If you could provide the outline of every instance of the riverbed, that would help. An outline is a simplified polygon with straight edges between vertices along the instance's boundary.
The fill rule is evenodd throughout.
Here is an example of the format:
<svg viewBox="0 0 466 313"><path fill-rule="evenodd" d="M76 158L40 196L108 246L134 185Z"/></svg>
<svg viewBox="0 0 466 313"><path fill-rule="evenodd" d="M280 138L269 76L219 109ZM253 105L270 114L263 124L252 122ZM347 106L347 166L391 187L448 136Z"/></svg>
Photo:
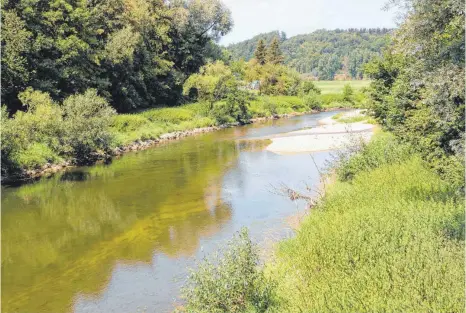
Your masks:
<svg viewBox="0 0 466 313"><path fill-rule="evenodd" d="M282 155L266 150L271 140L253 140L317 126L319 121L339 112L335 111L277 120L222 130L187 138L142 151L129 153L109 164L77 168L19 187L2 187L2 312L68 312L171 312L179 302L179 290L186 278L188 268L195 266L196 262L223 245L233 234L244 226L248 227L252 238L261 247L292 235L293 231L286 223L286 218L304 211L305 203L293 202L276 191L283 184L301 191L306 191L306 185L318 186L320 176L316 167L323 167L330 155L330 151Z"/></svg>

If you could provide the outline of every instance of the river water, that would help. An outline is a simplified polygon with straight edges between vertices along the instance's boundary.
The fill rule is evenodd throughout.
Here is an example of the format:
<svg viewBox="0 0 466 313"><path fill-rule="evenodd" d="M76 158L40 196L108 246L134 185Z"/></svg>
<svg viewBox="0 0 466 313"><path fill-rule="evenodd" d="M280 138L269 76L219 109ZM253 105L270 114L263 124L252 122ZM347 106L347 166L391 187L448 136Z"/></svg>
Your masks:
<svg viewBox="0 0 466 313"><path fill-rule="evenodd" d="M75 168L38 182L17 187L2 187L2 242L2 312L41 313L84 312L170 312L179 302L179 290L187 275L187 268L195 266L196 261L222 246L233 234L244 226L248 227L252 238L260 247L265 248L275 241L292 235L292 230L287 226L286 218L302 211L305 204L292 202L275 191L283 184L304 191L307 184L316 186L319 181L319 174L314 163L322 167L329 156L328 152L313 153L313 161L309 154L279 155L264 150L267 141L242 140L292 131L317 125L317 121L337 112L327 112L227 129L207 134L187 138L151 149L127 154L107 165Z"/></svg>

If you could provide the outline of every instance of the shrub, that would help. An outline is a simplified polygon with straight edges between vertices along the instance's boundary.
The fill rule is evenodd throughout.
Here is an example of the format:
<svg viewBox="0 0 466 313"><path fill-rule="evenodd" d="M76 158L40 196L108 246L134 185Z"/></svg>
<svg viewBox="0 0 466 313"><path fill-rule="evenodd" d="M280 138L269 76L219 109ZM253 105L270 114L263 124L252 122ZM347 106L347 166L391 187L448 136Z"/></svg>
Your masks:
<svg viewBox="0 0 466 313"><path fill-rule="evenodd" d="M192 74L185 82L183 88L183 94L190 97L193 100L206 101L210 103L223 99L231 92L238 89L238 82L234 76L230 68L221 61L215 61L217 62L207 64L200 69L199 73Z"/></svg>
<svg viewBox="0 0 466 313"><path fill-rule="evenodd" d="M56 163L62 159L46 145L42 143L38 143L34 142L29 145L25 150L19 150L14 156L15 161L23 167L28 169L39 168L48 163Z"/></svg>
<svg viewBox="0 0 466 313"><path fill-rule="evenodd" d="M185 312L201 313L242 312L247 310L255 312L265 312L273 302L274 284L266 279L262 271L259 267L259 258L256 247L249 238L247 230L243 228L227 245L227 249L222 251L222 255L216 254L212 259L204 259L196 271L192 271L185 286L182 290L183 297L186 301Z"/></svg>
<svg viewBox="0 0 466 313"><path fill-rule="evenodd" d="M218 125L235 122L242 124L249 122L250 116L249 107L248 109L249 102L249 98L247 92L241 91L237 91L229 94L226 100L219 102L215 103L212 111L212 115Z"/></svg>
<svg viewBox="0 0 466 313"><path fill-rule="evenodd" d="M112 134L109 129L115 111L109 105L105 99L97 95L96 90L90 89L83 94L74 95L69 97L63 102L64 124L66 132L66 152L74 157L77 163L86 163L92 155L92 153L101 150L108 150L112 141Z"/></svg>
<svg viewBox="0 0 466 313"><path fill-rule="evenodd" d="M300 90L300 94L304 96L304 95L308 95L311 91L319 95L321 94L321 90L317 87L313 81L307 80L303 80L301 83Z"/></svg>
<svg viewBox="0 0 466 313"><path fill-rule="evenodd" d="M277 103L268 99L264 99L264 103L263 108L265 109L269 116L278 114L278 108Z"/></svg>
<svg viewBox="0 0 466 313"><path fill-rule="evenodd" d="M354 92L353 89L349 83L348 83L344 85L343 90L343 99L344 101L353 102L353 96Z"/></svg>
<svg viewBox="0 0 466 313"><path fill-rule="evenodd" d="M322 108L322 104L320 99L319 98L317 93L313 91L311 91L304 96L303 100L304 104L308 109L309 110L321 110Z"/></svg>
<svg viewBox="0 0 466 313"><path fill-rule="evenodd" d="M65 129L63 123L62 110L57 104L53 102L48 94L28 88L18 96L27 108L27 112L19 111L11 118L8 118L8 114L5 106L2 106L2 121L1 125L2 135L1 147L2 157L2 174L6 176L19 173L23 169L35 168L48 162L56 158L58 153L60 153L63 146L63 137Z"/></svg>

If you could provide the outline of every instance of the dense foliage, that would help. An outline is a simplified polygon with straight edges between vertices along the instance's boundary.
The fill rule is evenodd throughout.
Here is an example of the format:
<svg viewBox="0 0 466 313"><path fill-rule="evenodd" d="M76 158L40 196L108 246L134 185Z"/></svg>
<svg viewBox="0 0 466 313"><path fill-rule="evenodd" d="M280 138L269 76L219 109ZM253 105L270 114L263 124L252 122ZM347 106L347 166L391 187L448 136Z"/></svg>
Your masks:
<svg viewBox="0 0 466 313"><path fill-rule="evenodd" d="M105 153L110 147L113 138L109 128L114 112L105 99L97 95L96 91L92 89L88 90L82 95L74 95L66 98L62 105L55 103L48 94L28 88L18 95L23 104L29 108L27 112L17 111L12 119L7 117L6 107L2 106L2 176L7 176L23 169L35 168L50 163L55 163L64 159L71 160L78 164L93 162L99 153Z"/></svg>
<svg viewBox="0 0 466 313"><path fill-rule="evenodd" d="M454 181L460 185L464 185L465 77L465 46L464 1L458 0L427 1L414 0L406 2L409 6L406 20L393 37L394 45L386 52L384 56L368 65L367 70L373 80L371 87L372 109L377 120L386 128L403 140L412 143L416 148L444 177Z"/></svg>
<svg viewBox="0 0 466 313"><path fill-rule="evenodd" d="M246 229L242 229L228 244L222 255L216 255L210 259L206 259L200 264L198 269L192 272L183 290L186 305L183 312L198 313L245 312L266 312L273 302L273 284L267 280L259 266L259 259L257 246L252 243Z"/></svg>
<svg viewBox="0 0 466 313"><path fill-rule="evenodd" d="M257 45L260 40L269 46L274 40L279 44L280 48L283 52L285 64L295 69L300 73L304 73L323 80L333 80L337 74L344 78L362 79L363 75L363 65L365 64L375 56L379 56L382 50L389 42L388 34L392 31L389 29L354 29L342 30L338 29L333 31L323 30L319 30L309 34L294 36L287 39L285 34L277 31L259 35L245 41L227 46L234 60L235 59L245 59L246 61L254 57L254 53Z"/></svg>
<svg viewBox="0 0 466 313"><path fill-rule="evenodd" d="M37 1L2 1L2 100L11 113L23 107L17 95L28 87L49 94L54 101L63 101L66 97L93 88L115 108L119 111L128 111L135 108L178 104L181 98L182 85L187 76L195 72L210 59L219 57L220 53L214 42L232 28L232 21L229 10L218 0L178 0L167 2L160 0Z"/></svg>

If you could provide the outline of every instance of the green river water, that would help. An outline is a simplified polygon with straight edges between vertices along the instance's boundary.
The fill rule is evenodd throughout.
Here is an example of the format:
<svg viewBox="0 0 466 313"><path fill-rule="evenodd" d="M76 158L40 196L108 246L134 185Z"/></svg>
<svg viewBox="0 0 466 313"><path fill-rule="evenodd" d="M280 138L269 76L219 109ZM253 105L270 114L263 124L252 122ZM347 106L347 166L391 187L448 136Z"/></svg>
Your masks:
<svg viewBox="0 0 466 313"><path fill-rule="evenodd" d="M195 262L219 247L243 226L247 226L254 240L263 247L271 241L293 235L285 223L286 218L304 209L304 205L292 202L273 190L283 183L303 191L306 184L318 184L319 174L308 154L282 156L263 150L269 141L246 141L240 139L255 138L315 126L318 120L334 114L329 112L227 129L166 144L147 150L128 154L107 165L77 168L34 183L18 187L2 186L2 282L2 312L40 313L87 312L170 312L179 302L179 290L185 279L188 267L194 266ZM328 151L312 154L318 166L322 166L329 156Z"/></svg>

